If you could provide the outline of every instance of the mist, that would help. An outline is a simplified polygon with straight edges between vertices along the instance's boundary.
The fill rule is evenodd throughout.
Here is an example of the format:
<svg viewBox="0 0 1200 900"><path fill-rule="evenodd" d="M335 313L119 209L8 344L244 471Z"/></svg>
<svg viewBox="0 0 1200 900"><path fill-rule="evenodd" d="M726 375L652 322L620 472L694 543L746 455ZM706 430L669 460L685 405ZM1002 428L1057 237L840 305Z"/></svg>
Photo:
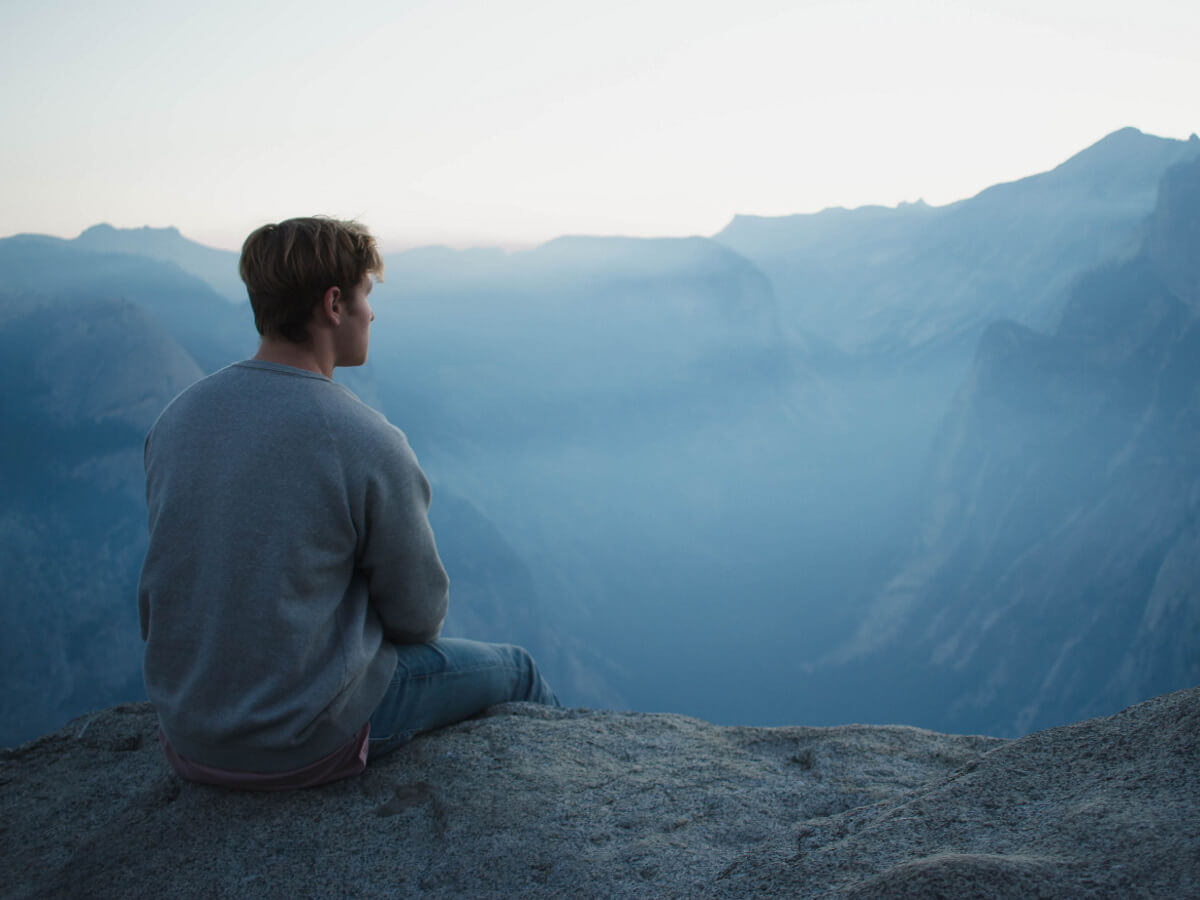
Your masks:
<svg viewBox="0 0 1200 900"><path fill-rule="evenodd" d="M568 704L684 713L722 724L894 723L1008 736L1105 712L1198 681L1196 392L1200 140L1170 141L1123 129L1052 170L944 207L898 206L734 222L709 239L561 238L527 251L420 249L386 257L386 280L376 286L369 364L334 375L404 430L434 485L431 518L453 586L446 634L525 644ZM251 312L229 289L234 253L202 252L176 231L92 229L74 241L25 236L0 240L0 336L6 380L3 517L5 582L1 589L5 741L23 740L97 705L140 697L140 656L132 597L145 540L140 438L171 397L198 376L253 353Z"/></svg>

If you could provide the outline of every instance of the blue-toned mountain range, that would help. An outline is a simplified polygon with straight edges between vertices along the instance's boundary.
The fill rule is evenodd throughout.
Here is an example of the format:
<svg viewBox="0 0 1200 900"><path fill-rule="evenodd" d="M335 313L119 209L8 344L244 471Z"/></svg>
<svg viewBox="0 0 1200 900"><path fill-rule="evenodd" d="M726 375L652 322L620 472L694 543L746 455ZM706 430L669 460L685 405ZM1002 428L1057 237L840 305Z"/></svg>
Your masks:
<svg viewBox="0 0 1200 900"><path fill-rule="evenodd" d="M450 633L523 642L541 658L567 702L685 712L719 722L766 724L888 721L1007 735L1076 719L1200 680L1196 548L1197 292L1200 140L1171 141L1122 129L1054 169L944 207L864 208L774 219L739 217L714 238L651 239L566 237L523 252L429 248L393 255L372 300L376 313L369 365L337 375L406 431L434 483L433 523L453 581ZM6 380L0 482L2 744L30 737L81 711L139 695L134 586L144 544L140 438L163 404L194 377L254 352L252 318L236 291L236 254L197 246L173 230L94 227L72 242L28 234L0 241L0 361Z"/></svg>

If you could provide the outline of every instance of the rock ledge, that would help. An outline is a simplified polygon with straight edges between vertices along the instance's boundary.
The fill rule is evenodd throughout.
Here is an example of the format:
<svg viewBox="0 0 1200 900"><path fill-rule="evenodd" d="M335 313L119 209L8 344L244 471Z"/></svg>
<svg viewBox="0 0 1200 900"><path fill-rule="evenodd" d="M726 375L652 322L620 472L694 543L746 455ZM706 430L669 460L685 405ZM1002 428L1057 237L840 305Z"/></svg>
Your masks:
<svg viewBox="0 0 1200 900"><path fill-rule="evenodd" d="M1200 692L1199 688L1160 697L1111 716L1037 733L1015 741L944 735L908 727L760 728L720 727L684 717L505 705L481 718L423 737L351 780L299 793L246 794L184 783L169 771L157 747L153 711L145 704L119 706L83 718L26 745L0 752L0 842L7 896L157 897L634 896L1054 897L1096 895L1175 897L1200 894Z"/></svg>

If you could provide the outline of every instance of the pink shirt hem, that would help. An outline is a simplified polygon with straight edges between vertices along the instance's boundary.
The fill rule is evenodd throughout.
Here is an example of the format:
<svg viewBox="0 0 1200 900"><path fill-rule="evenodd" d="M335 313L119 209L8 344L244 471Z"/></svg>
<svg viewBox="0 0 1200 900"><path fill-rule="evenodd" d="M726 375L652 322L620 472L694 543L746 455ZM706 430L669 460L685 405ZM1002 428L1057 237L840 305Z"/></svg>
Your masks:
<svg viewBox="0 0 1200 900"><path fill-rule="evenodd" d="M158 735L160 744L170 764L179 775L190 781L245 790L270 791L308 788L360 774L366 767L370 726L369 720L350 740L321 759L297 769L274 773L261 773L222 769L194 762L178 754L170 745L160 728Z"/></svg>

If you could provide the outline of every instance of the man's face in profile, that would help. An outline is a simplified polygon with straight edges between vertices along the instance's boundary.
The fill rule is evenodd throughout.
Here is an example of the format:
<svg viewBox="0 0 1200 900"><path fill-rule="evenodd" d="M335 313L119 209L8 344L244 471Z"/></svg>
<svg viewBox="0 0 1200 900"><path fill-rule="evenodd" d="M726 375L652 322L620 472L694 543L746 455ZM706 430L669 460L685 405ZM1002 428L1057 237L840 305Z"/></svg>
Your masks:
<svg viewBox="0 0 1200 900"><path fill-rule="evenodd" d="M375 319L368 297L374 285L369 274L365 274L360 283L342 294L341 303L342 316L335 335L335 347L336 351L335 366L351 367L363 365L366 361L368 353L370 323Z"/></svg>

